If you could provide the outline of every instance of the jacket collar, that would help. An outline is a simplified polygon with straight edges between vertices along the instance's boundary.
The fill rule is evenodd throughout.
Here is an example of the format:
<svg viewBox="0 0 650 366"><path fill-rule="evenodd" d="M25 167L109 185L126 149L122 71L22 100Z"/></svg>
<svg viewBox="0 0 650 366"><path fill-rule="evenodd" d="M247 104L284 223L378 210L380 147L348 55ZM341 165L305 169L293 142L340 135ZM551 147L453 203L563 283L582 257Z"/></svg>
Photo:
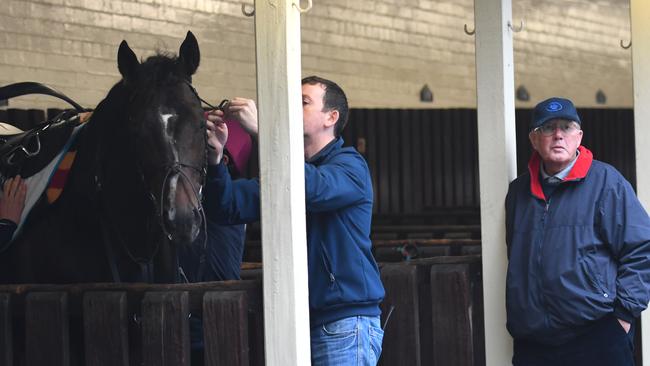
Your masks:
<svg viewBox="0 0 650 366"><path fill-rule="evenodd" d="M324 147L317 153L306 161L309 163L314 164L318 164L322 162L330 153L336 149L340 149L344 143L342 137L338 137L333 140Z"/></svg>
<svg viewBox="0 0 650 366"><path fill-rule="evenodd" d="M566 177L564 178L562 182L575 181L580 180L585 178L591 166L593 159L593 155L590 150L583 146L578 146L579 154L573 167ZM531 178L530 185L531 193L536 197L543 200L546 200L539 177L540 171L541 158L538 153L534 151L528 164L529 173Z"/></svg>

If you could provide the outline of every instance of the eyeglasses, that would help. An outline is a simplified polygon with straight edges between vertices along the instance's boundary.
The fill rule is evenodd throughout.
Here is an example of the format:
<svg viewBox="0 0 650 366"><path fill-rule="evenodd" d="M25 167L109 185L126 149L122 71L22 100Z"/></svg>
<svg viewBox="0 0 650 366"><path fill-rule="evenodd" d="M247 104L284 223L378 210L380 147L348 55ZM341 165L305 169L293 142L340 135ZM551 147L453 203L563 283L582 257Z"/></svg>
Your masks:
<svg viewBox="0 0 650 366"><path fill-rule="evenodd" d="M580 130L579 126L575 122L571 121L562 121L555 123L548 123L534 129L533 128L533 132L539 133L545 136L550 136L554 134L557 129L559 129L563 135L570 135L575 133Z"/></svg>

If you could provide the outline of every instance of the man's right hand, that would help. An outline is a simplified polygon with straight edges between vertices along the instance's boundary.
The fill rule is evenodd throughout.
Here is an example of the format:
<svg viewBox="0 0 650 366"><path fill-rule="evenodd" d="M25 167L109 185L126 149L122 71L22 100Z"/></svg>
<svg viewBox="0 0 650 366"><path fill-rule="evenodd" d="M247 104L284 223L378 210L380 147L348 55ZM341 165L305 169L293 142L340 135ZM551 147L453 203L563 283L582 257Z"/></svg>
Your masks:
<svg viewBox="0 0 650 366"><path fill-rule="evenodd" d="M0 219L7 219L17 224L19 224L25 202L27 188L24 180L19 175L17 176L6 180L4 185L3 192L0 202Z"/></svg>
<svg viewBox="0 0 650 366"><path fill-rule="evenodd" d="M226 109L226 119L230 120L237 121L247 133L255 138L258 136L258 129L257 110L255 102L253 100L239 97L236 97L231 100Z"/></svg>
<svg viewBox="0 0 650 366"><path fill-rule="evenodd" d="M223 119L223 112L219 110L212 110L207 114L206 123L206 128L208 148L208 163L212 165L216 165L220 163L223 156L223 152L228 136L228 129Z"/></svg>

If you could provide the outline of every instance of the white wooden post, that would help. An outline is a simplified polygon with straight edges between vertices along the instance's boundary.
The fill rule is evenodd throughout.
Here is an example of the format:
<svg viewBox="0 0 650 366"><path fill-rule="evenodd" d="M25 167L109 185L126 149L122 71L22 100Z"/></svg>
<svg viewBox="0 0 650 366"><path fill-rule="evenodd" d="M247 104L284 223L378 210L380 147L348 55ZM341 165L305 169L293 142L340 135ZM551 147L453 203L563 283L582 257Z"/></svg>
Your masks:
<svg viewBox="0 0 650 366"><path fill-rule="evenodd" d="M507 256L505 240L505 214L504 203L508 185L516 176L516 156L513 51L511 28L507 27L511 17L511 0L475 0L475 41L477 84L477 98L481 223L486 354L486 365L491 366L511 365L512 349L512 340L506 329L505 300L505 286L507 262Z"/></svg>
<svg viewBox="0 0 650 366"><path fill-rule="evenodd" d="M650 143L650 44L650 21L650 3L646 0L630 0L631 26L632 56L634 101L636 164L636 184L638 197L646 210L650 210L650 159L650 151L647 147ZM641 323L643 366L650 366L650 313L647 309L642 315Z"/></svg>
<svg viewBox="0 0 650 366"><path fill-rule="evenodd" d="M291 0L266 0L255 2L255 19L259 131L259 144L263 257L265 345L266 366L301 366L310 364L310 344L307 269L304 181L304 159L301 97L301 58L300 13Z"/></svg>

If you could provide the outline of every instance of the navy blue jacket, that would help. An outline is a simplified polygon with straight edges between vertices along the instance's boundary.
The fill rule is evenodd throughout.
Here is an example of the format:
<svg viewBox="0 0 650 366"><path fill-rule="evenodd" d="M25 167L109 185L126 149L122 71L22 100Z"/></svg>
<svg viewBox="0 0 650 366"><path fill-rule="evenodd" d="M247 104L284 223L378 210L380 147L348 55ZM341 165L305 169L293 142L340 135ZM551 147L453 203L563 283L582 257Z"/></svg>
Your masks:
<svg viewBox="0 0 650 366"><path fill-rule="evenodd" d="M339 137L324 148L305 164L305 185L308 258L310 319L313 326L352 316L376 316L380 314L379 304L385 296L377 265L372 255L370 236L373 196L370 174L365 159L352 147L342 147L344 141ZM225 166L209 167L205 194L206 212L210 217L220 217L223 223L248 223L259 220L259 181L255 179L232 181Z"/></svg>
<svg viewBox="0 0 650 366"><path fill-rule="evenodd" d="M506 290L507 328L514 339L528 339L548 344L561 344L584 332L590 323L612 313L620 319L631 321L645 309L650 299L650 219L638 200L630 184L610 165L593 160L591 152L581 146L578 160L568 175L547 198L539 178L540 156L535 152L529 163L529 172L519 177L510 184L506 200L506 230L509 259Z"/></svg>
<svg viewBox="0 0 650 366"><path fill-rule="evenodd" d="M201 234L192 245L179 247L179 262L189 282L236 280L240 279L240 275L245 239L245 225L222 225L217 223L210 217L206 214L206 224L208 236L205 251L205 263L203 268L203 272L199 279L200 258L204 250L202 247L204 243L205 237Z"/></svg>
<svg viewBox="0 0 650 366"><path fill-rule="evenodd" d="M10 220L6 219L0 219L0 253L7 249L13 237L13 235L17 227L17 224Z"/></svg>

